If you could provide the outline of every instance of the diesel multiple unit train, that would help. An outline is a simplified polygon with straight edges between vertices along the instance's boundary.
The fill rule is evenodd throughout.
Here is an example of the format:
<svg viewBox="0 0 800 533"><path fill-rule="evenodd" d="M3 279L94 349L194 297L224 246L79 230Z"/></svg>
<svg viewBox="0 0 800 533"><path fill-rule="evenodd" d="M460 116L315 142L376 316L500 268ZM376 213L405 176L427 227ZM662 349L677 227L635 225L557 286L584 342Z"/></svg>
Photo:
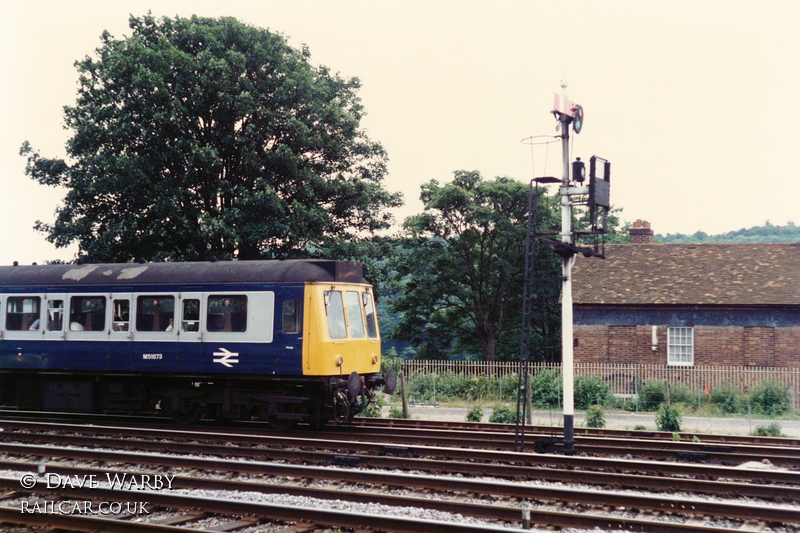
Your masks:
<svg viewBox="0 0 800 533"><path fill-rule="evenodd" d="M304 421L318 427L331 420L348 421L367 406L380 386L391 394L397 380L393 371L381 374L380 338L372 287L364 280L360 263L326 260L287 260L180 263L35 265L0 267L0 406L22 410L44 410L167 415L180 424L194 423L203 416L224 420L266 420L279 429Z"/></svg>

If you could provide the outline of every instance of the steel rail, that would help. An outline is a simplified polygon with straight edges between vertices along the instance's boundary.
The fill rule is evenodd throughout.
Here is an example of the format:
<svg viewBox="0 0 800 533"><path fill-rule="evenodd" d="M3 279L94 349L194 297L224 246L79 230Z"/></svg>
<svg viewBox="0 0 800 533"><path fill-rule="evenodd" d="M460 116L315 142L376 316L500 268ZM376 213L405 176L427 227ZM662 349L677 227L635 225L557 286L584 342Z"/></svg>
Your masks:
<svg viewBox="0 0 800 533"><path fill-rule="evenodd" d="M545 500L566 501L582 504L630 507L655 511L697 514L747 519L769 508L770 518L777 521L800 523L800 509L795 510L755 505L718 503L695 500L675 501L671 491L667 497L648 496L601 491L590 491L557 487L541 487L492 481L467 480L414 474L398 474L342 468L315 467L201 458L181 458L172 456L137 453L99 452L93 459L111 463L115 461L128 463L149 464L215 471L246 473L262 476L316 479L373 485L461 492L467 494L482 494L540 501ZM202 489L284 492L285 486L256 484L226 480L175 476L181 488ZM99 468L65 466L57 464L39 464L4 461L4 465L19 470L41 473L43 466L47 475L72 476L85 480L87 472L101 479L107 471ZM784 487L777 490L777 494L783 494L787 500L799 497L797 487ZM71 456L71 449L55 450Z"/></svg>
<svg viewBox="0 0 800 533"><path fill-rule="evenodd" d="M515 434L515 426L511 424L484 423L457 421L357 417L348 425L340 425L333 423L329 428L338 432L354 431L362 428L442 430L451 431L476 431L482 433L506 433ZM88 413L81 413L12 411L0 409L0 416L9 421L27 422L60 420L66 423L119 424L135 424L140 427L150 427L154 429L175 428L175 423L168 418L153 416L115 415ZM800 447L800 437L778 437L688 432L678 432L683 442L698 440L706 444L741 444L759 446L777 446ZM676 433L650 430L574 427L575 436L604 437L672 441ZM202 420L192 428L195 432L244 431L261 431L273 434L277 432L265 423L255 422L233 422L226 426L219 426L212 420ZM563 435L563 426L525 425L526 435L534 438ZM307 426L300 426L300 431L307 431Z"/></svg>
<svg viewBox="0 0 800 533"><path fill-rule="evenodd" d="M745 445L716 446L702 443L674 442L657 442L665 448L654 447L654 441L642 441L635 439L618 439L612 444L601 438L581 437L575 440L576 450L588 454L607 456L634 454L641 457L678 461L726 464L739 464L751 461L759 461L767 457L773 464L793 468L800 468L800 448L772 447ZM225 431L200 433L207 439L215 438L227 442L282 446L288 445L325 447L323 443L361 452L374 451L387 444L379 442L389 437L393 444L420 447L419 442L424 441L426 447L444 447L450 450L457 448L473 450L462 445L470 443L465 437L452 432L447 436L432 436L416 437L388 436L380 432L359 438L374 438L376 442L361 442L355 439L342 438L341 434L317 433L300 432L277 434L249 434ZM169 429L135 428L112 426L90 426L92 432L99 434L134 436L159 438L196 439L199 433L191 429ZM9 428L18 427L40 430L54 427L42 422L0 422L0 426ZM559 452L562 446L558 439L542 439L532 451ZM471 445L485 450L488 440L475 435ZM62 425L58 427L86 432L86 426ZM509 450L513 445L513 435L507 435Z"/></svg>
<svg viewBox="0 0 800 533"><path fill-rule="evenodd" d="M800 469L800 447L780 446L768 446L753 444L719 443L646 439L631 437L599 437L574 435L574 451L598 456L621 455L630 454L643 457L701 462L714 462L726 464L739 463L767 458L774 464ZM495 449L513 449L515 434L491 432L485 435L455 430L427 430L419 429L415 435L391 435L392 439L399 444L414 444L421 441L437 446L468 447L472 445ZM528 435L526 443L530 451L560 451L564 448L560 436L546 435ZM387 439L387 431L377 429L355 433L335 434L341 441L350 437L356 439ZM308 435L314 437L317 433Z"/></svg>
<svg viewBox="0 0 800 533"><path fill-rule="evenodd" d="M405 468L417 470L517 479L572 483L649 491L680 492L699 494L711 494L729 497L734 496L780 501L800 502L800 487L737 482L679 477L648 476L630 474L533 467L445 461L413 460L411 464L404 464ZM0 445L0 452L40 457L55 456L62 458L143 464L152 464L153 458L157 457L161 466L192 468L269 475L286 475L295 467L262 462L246 462L227 459L215 459L123 452L88 450L78 450L74 448L54 448L50 446L14 445ZM370 463L385 463L381 457L345 457L329 455L329 464L343 465L349 462L365 466ZM78 467L66 467L58 465L48 465L49 470L58 473L75 473L80 471ZM0 460L0 464L11 469L20 469L21 462ZM27 466L30 471L37 471L38 463ZM387 467L397 467L397 464L386 464ZM321 471L326 472L330 470L327 466ZM800 473L796 477L800 483Z"/></svg>
<svg viewBox="0 0 800 533"><path fill-rule="evenodd" d="M159 452L165 449L194 454L214 454L224 456L235 453L243 458L301 460L313 463L330 463L337 454L309 450L309 448L320 448L328 450L345 451L345 455L356 452L360 454L346 460L362 461L375 466L390 466L402 468L418 468L434 464L428 460L411 458L411 456L447 459L433 468L446 468L458 460L474 465L473 468L487 470L487 465L501 463L544 467L638 473L655 473L674 476L711 477L715 479L737 479L760 483L800 484L800 473L778 470L733 468L722 466L620 459L494 451L452 448L389 446L379 443L340 442L315 439L295 439L280 437L268 448L238 446L227 444L210 444L88 437L86 436L17 433L0 431L0 439L12 439L75 445L117 447L123 449L141 449ZM0 443L0 450L10 452L25 444ZM216 439L224 441L222 434L213 434ZM253 440L264 443L264 436Z"/></svg>
<svg viewBox="0 0 800 533"><path fill-rule="evenodd" d="M421 531L433 533L496 533L510 531L507 527L427 520L387 515L379 515L294 506L259 503L158 493L127 493L106 489L97 489L90 492L81 490L71 491L68 497L103 498L110 499L124 497L134 501L144 501L171 508L186 509L202 508L206 513L240 516L256 516L273 520L312 524L331 527L356 528L403 533L417 533ZM4 522L30 524L90 532L99 531L125 532L130 531L149 531L171 533L194 531L213 532L209 530L184 528L176 526L153 525L140 529L131 526L132 522L91 516L48 514L21 514L19 509L0 507L0 517Z"/></svg>
<svg viewBox="0 0 800 533"><path fill-rule="evenodd" d="M108 533L217 533L210 530L200 529L191 529L175 526L107 518L94 516L50 514L24 514L17 508L0 505L0 522L7 524L13 524L46 528L42 531L58 530L91 533L101 532Z"/></svg>
<svg viewBox="0 0 800 533"><path fill-rule="evenodd" d="M495 526L484 527L458 523L410 519L385 514L375 515L293 506L246 502L235 500L171 494L161 491L136 491L102 488L72 488L68 490L50 489L44 481L38 481L28 492L46 492L51 499L54 494L62 494L72 499L85 498L141 502L166 507L202 509L206 512L239 515L255 515L278 520L303 521L338 527L364 527L392 531L498 531ZM765 514L763 508L754 509L750 506L704 502L691 502L677 503L672 500L660 500L619 495L609 498L610 494L573 492L580 497L579 503L641 509L656 509L665 512L707 517L734 518L744 521L756 516L770 522L794 523L800 519L800 511L772 508ZM517 522L526 519L522 509L492 505L402 497L392 497L346 491L327 491L298 488L295 493L306 496L324 496L331 499L351 499L363 501L382 501L388 505L415 506L462 514L469 510L472 515L490 519ZM636 531L726 531L726 528L706 527L696 524L667 523L644 520L606 517L584 513L560 512L525 509L532 522L565 527L610 527ZM187 478L182 481L193 488L280 493L294 492L279 486L217 480ZM542 494L548 489L534 489L520 495L517 490L530 488L493 483L489 487L498 491L503 487L517 489L510 493L506 490L501 494L518 498L530 497L530 493ZM377 484L392 485L397 481L404 487L413 476L400 475L400 479L391 479ZM0 479L0 486L13 490L13 480ZM552 495L544 499L558 499L560 495ZM474 491L473 486L462 490L466 492ZM486 485L485 481L471 485Z"/></svg>
<svg viewBox="0 0 800 533"><path fill-rule="evenodd" d="M800 442L792 439L758 437L718 438L713 434L679 433L680 439L675 441L675 433L620 430L592 430L588 428L575 428L575 434L585 446L599 446L606 442L608 449L641 447L645 450L663 450L663 454L672 451L679 453L710 450L725 450L729 453L745 455L749 452L788 457L800 457ZM468 424L436 422L417 425L413 422L432 422L428 421L416 421L397 426L385 419L371 419L371 422L358 422L356 427L342 426L336 428L336 434L341 439L352 436L359 438L373 438L379 436L396 435L410 439L418 438L451 442L478 440L506 447L514 442L514 425L482 424ZM526 429L526 436L533 440L561 437L561 428L548 426L536 426L533 432ZM387 429L400 430L396 433L388 433ZM592 447L581 451L592 452ZM313 437L317 433L306 433Z"/></svg>
<svg viewBox="0 0 800 533"><path fill-rule="evenodd" d="M510 424L486 423L451 421L383 418L356 417L349 426L336 426L341 429L356 428L382 428L441 430L457 430L504 433L514 434L516 425ZM734 435L692 432L678 432L682 441L692 441L696 438L705 443L730 443L758 445L800 447L800 438L792 437L776 437L745 435ZM574 427L575 436L630 438L673 441L674 432L646 430ZM535 436L558 435L563 433L562 426L532 425L525 425L526 436Z"/></svg>

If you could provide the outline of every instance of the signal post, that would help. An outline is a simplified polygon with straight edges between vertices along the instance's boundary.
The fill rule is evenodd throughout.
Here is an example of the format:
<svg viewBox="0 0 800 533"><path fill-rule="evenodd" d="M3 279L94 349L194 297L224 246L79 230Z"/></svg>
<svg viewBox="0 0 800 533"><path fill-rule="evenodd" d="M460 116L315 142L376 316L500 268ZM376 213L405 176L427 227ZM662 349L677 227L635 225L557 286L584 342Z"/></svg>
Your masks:
<svg viewBox="0 0 800 533"><path fill-rule="evenodd" d="M569 140L570 124L576 134L581 132L583 121L583 110L581 106L573 103L564 95L556 95L553 113L558 121L562 146L562 174L559 191L561 198L561 221L560 240L540 239L553 245L554 252L562 258L562 310L561 314L564 436L563 445L565 454L574 454L574 356L572 281L572 269L579 254L604 258L604 250L596 238L606 233L606 218L610 205L609 199L610 181L610 162L595 156L591 158L589 186L583 185L586 177L585 164L578 158L570 165ZM573 230L572 225L574 206L586 206L589 212L590 228L581 230ZM595 235L594 246L580 246L576 239L581 235ZM551 178L533 178L540 183L556 182ZM566 82L561 83L562 88L566 88Z"/></svg>

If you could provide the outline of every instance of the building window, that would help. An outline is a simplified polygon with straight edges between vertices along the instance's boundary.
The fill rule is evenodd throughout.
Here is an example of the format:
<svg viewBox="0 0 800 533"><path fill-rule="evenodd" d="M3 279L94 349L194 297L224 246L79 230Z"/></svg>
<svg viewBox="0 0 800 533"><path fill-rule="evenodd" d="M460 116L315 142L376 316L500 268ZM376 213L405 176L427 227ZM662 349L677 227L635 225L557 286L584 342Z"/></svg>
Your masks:
<svg viewBox="0 0 800 533"><path fill-rule="evenodd" d="M694 363L694 354L693 329L686 327L668 327L668 365L692 366Z"/></svg>

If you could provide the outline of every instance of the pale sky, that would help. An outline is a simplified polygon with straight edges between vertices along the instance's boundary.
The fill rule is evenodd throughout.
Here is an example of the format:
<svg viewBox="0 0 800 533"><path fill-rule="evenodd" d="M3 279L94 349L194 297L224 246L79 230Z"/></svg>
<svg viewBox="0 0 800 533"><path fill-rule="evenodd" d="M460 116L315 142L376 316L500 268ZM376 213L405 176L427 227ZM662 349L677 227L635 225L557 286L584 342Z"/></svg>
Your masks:
<svg viewBox="0 0 800 533"><path fill-rule="evenodd" d="M75 249L56 249L32 229L36 219L51 223L64 192L36 184L24 175L25 160L17 154L25 139L45 157L65 157L64 145L71 133L63 129L63 106L73 104L78 83L74 62L95 52L104 29L119 38L130 34L129 15L230 17L286 35L293 46L309 45L312 62L363 82L360 95L368 115L363 123L371 138L383 144L390 158L386 188L404 193L406 206L397 213L397 221L421 211L420 185L431 179L448 182L455 170L479 170L487 180L501 174L528 183L533 176L561 175L559 144L530 147L521 141L532 136L555 136L556 121L550 113L561 79L568 80L567 95L586 110L583 132L573 136L572 158L596 155L612 161L611 203L622 208L622 221L649 220L655 233L720 233L763 224L800 223L800 129L800 3L795 0L607 0L603 1L333 0L279 1L87 0L0 0L0 70L3 80L0 95L0 265L74 258Z"/></svg>

